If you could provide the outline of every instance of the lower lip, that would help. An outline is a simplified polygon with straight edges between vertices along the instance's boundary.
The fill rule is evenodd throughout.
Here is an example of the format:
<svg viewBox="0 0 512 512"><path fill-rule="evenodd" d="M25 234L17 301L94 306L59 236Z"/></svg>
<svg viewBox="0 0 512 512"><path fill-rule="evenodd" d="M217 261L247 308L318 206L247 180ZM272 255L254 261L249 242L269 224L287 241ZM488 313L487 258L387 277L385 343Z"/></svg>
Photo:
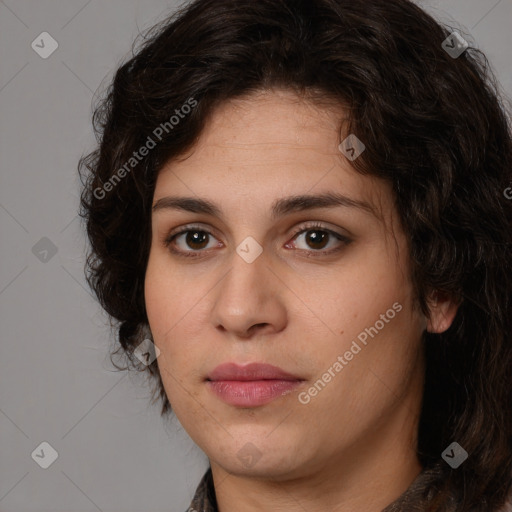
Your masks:
<svg viewBox="0 0 512 512"><path fill-rule="evenodd" d="M293 380L259 380L257 381L207 381L209 388L219 397L225 402L231 405L243 407L253 407L266 404L281 396L288 394L295 388L300 385L303 381Z"/></svg>

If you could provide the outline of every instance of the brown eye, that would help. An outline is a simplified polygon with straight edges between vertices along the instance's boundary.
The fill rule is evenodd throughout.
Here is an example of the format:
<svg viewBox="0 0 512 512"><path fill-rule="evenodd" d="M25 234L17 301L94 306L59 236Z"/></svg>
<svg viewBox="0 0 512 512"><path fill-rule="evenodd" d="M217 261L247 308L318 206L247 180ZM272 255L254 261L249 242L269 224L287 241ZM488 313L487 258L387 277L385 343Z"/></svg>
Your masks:
<svg viewBox="0 0 512 512"><path fill-rule="evenodd" d="M165 239L164 244L173 253L185 256L196 257L201 255L205 250L217 246L213 242L217 239L208 231L203 229L192 227L188 227L188 229L184 229L178 233L172 234Z"/></svg>
<svg viewBox="0 0 512 512"><path fill-rule="evenodd" d="M204 231L200 231L196 230L195 231L191 230L186 232L185 242L187 246L191 248L196 250L200 249L204 249L207 244L209 236L209 234ZM206 241L206 245L205 244Z"/></svg>
<svg viewBox="0 0 512 512"><path fill-rule="evenodd" d="M325 231L316 229L314 230L308 230L305 237L306 243L312 248L317 250L322 249L326 246L329 240L330 234Z"/></svg>
<svg viewBox="0 0 512 512"><path fill-rule="evenodd" d="M307 253L315 253L324 254L333 253L340 250L351 242L350 239L323 226L310 225L304 227L301 231L297 232L292 240L292 244L293 248L301 250ZM334 242L334 246L326 249L327 246L332 246Z"/></svg>

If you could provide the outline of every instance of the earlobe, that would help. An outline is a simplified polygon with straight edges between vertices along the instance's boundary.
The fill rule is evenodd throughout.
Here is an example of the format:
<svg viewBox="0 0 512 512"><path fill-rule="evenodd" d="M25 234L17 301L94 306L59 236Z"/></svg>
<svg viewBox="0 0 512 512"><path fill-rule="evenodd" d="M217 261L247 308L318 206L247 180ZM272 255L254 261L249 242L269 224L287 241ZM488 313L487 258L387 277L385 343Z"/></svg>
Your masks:
<svg viewBox="0 0 512 512"><path fill-rule="evenodd" d="M430 318L427 318L427 332L434 333L441 333L447 331L452 324L458 309L460 302L455 301L453 297L445 293L438 291L433 291L430 297L429 302Z"/></svg>

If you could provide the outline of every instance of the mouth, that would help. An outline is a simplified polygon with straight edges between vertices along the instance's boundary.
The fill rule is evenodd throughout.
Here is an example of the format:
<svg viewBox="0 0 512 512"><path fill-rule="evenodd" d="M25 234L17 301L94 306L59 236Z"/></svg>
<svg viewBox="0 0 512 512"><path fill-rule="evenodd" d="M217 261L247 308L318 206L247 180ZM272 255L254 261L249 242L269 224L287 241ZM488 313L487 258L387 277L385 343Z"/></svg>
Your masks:
<svg viewBox="0 0 512 512"><path fill-rule="evenodd" d="M241 407L257 407L268 403L278 398L289 394L297 387L301 385L303 381L297 380L269 380L243 381L207 381L208 387L214 394L225 402L231 405Z"/></svg>
<svg viewBox="0 0 512 512"><path fill-rule="evenodd" d="M262 363L253 363L243 366L233 363L225 363L216 367L209 375L206 380L207 387L219 398L230 405L241 407L254 407L263 405L290 393L304 382L302 378L291 374L275 366Z"/></svg>

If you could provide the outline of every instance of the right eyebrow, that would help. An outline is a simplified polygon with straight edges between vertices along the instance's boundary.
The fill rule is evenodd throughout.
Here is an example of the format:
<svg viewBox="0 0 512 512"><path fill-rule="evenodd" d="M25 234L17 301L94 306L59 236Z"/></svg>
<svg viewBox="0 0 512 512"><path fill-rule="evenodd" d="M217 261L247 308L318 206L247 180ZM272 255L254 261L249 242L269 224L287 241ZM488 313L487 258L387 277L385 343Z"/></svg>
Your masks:
<svg viewBox="0 0 512 512"><path fill-rule="evenodd" d="M191 197L175 197L167 196L160 199L153 205L152 210L154 212L165 209L172 209L181 210L193 213L202 213L213 216L222 217L222 212L217 206L209 201L202 199L198 199Z"/></svg>

